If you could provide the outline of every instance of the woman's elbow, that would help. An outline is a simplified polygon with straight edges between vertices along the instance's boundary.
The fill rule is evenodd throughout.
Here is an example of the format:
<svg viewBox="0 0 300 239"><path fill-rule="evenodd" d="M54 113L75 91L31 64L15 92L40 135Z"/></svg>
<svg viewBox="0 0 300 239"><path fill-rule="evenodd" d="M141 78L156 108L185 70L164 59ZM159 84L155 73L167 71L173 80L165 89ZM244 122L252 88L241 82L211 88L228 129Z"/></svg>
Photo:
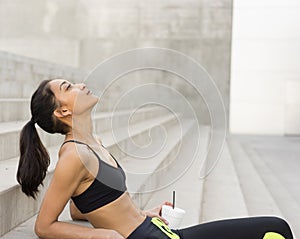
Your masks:
<svg viewBox="0 0 300 239"><path fill-rule="evenodd" d="M34 230L36 235L40 238L43 238L43 232L42 228L36 225L35 226L35 230Z"/></svg>
<svg viewBox="0 0 300 239"><path fill-rule="evenodd" d="M45 238L45 234L46 236L47 234L46 232L47 228L46 226L41 224L38 220L36 220L34 230L36 235L40 238Z"/></svg>

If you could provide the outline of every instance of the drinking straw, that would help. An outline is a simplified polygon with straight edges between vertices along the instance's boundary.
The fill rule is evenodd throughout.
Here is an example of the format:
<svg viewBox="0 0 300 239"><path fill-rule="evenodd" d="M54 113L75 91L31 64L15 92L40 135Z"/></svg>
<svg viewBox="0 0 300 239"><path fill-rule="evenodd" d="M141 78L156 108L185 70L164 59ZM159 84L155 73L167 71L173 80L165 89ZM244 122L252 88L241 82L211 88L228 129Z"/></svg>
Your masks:
<svg viewBox="0 0 300 239"><path fill-rule="evenodd" d="M175 206L175 191L173 191L173 210Z"/></svg>

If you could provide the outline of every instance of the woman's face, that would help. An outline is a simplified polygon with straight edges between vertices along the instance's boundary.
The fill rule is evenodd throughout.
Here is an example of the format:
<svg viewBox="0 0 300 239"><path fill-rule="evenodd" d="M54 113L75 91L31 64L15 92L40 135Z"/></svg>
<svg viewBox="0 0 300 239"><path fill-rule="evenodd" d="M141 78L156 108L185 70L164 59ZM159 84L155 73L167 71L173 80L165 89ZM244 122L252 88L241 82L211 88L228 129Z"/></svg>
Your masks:
<svg viewBox="0 0 300 239"><path fill-rule="evenodd" d="M94 105L98 102L98 97L92 94L92 93L83 83L75 84L63 79L56 79L49 82L50 87L61 107L61 113L71 113L71 115L79 115L83 113L92 109Z"/></svg>

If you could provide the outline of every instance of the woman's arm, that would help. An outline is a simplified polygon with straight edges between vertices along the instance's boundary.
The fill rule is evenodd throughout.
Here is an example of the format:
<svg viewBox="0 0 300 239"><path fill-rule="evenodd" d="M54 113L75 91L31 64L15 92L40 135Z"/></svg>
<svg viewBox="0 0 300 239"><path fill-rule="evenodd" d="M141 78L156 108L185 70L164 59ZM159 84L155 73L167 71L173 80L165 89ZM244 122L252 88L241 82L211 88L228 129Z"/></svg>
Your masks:
<svg viewBox="0 0 300 239"><path fill-rule="evenodd" d="M35 225L35 232L40 238L49 239L65 238L66 239L70 238L87 239L87 238L104 239L112 238L117 239L124 239L120 234L115 231L111 230L91 228L64 222L57 221L59 216L73 193L77 188L81 181L84 177L86 172L76 149L63 153L57 165L51 182L43 200Z"/></svg>

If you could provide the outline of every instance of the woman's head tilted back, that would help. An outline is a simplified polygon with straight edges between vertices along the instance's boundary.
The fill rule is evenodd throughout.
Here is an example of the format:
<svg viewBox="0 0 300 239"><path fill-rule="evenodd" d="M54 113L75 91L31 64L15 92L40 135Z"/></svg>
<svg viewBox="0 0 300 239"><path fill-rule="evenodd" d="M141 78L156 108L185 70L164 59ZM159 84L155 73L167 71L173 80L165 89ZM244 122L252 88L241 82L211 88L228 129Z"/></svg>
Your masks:
<svg viewBox="0 0 300 239"><path fill-rule="evenodd" d="M42 129L49 133L57 133L66 134L70 129L67 124L62 123L59 119L55 117L54 112L59 106L59 103L56 98L55 95L51 89L50 84L51 80L46 80L41 82L38 88L32 96L30 108L31 108L32 120L38 124Z"/></svg>
<svg viewBox="0 0 300 239"><path fill-rule="evenodd" d="M50 84L51 80L46 80L41 82L38 88L31 97L31 110L32 118L23 128L20 135L20 159L17 174L17 179L21 186L24 193L28 196L35 198L38 192L38 188L45 178L50 161L49 155L42 143L35 127L35 122L44 130L49 133L58 133L65 134L70 130L69 126L64 123L54 116L54 111L60 106L56 99L55 95L51 89Z"/></svg>
<svg viewBox="0 0 300 239"><path fill-rule="evenodd" d="M52 134L55 133L66 134L75 128L72 122L75 118L82 120L86 120L85 116L89 116L92 109L98 101L98 97L92 94L92 92L86 88L85 83L73 84L66 80L62 79L54 79L42 81L37 89L32 96L31 101L31 110L32 118L23 128L20 135L20 159L17 174L17 179L21 186L24 193L35 198L38 192L38 188L45 178L50 161L49 155L46 149L43 145L39 137L35 127L35 123L45 131Z"/></svg>

